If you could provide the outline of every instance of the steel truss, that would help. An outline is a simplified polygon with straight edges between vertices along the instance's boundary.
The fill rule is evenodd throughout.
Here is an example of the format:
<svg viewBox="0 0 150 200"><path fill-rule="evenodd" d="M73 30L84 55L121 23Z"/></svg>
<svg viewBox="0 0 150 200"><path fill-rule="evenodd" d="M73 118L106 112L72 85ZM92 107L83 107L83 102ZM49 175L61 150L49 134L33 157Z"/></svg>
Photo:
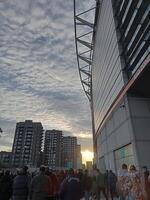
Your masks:
<svg viewBox="0 0 150 200"><path fill-rule="evenodd" d="M94 12L94 16L95 18L96 7L97 3L94 7L79 14L77 14L76 1L77 0L74 0L74 18L75 38L75 43L76 47L77 61L79 72L81 82L86 95L88 98L90 102L91 100L91 96L92 90L91 85L92 83L91 76L93 51L93 38L95 26L95 20L94 18L93 22L89 22L86 18L85 20L85 15L91 12Z"/></svg>

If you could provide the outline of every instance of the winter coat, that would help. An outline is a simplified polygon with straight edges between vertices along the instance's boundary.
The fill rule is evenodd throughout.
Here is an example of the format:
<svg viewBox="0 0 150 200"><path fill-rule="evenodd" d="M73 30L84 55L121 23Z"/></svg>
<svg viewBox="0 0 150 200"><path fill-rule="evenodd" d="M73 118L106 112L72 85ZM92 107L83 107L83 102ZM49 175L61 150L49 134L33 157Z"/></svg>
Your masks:
<svg viewBox="0 0 150 200"><path fill-rule="evenodd" d="M27 200L28 196L28 176L26 175L18 175L14 178L13 185L13 192L12 199L15 200Z"/></svg>
<svg viewBox="0 0 150 200"><path fill-rule="evenodd" d="M84 175L83 179L84 191L90 191L92 187L92 178L88 175Z"/></svg>
<svg viewBox="0 0 150 200"><path fill-rule="evenodd" d="M58 180L55 174L51 172L50 171L49 175L48 175L51 181L50 186L50 195L51 197L55 196L58 192L59 187Z"/></svg>
<svg viewBox="0 0 150 200"><path fill-rule="evenodd" d="M108 173L107 179L109 188L111 188L114 187L112 188L116 187L117 179L116 175L113 173Z"/></svg>
<svg viewBox="0 0 150 200"><path fill-rule="evenodd" d="M93 194L97 193L98 187L97 183L96 176L93 176L92 181L92 192Z"/></svg>
<svg viewBox="0 0 150 200"><path fill-rule="evenodd" d="M60 188L59 195L61 200L80 200L81 196L80 186L80 182L78 178L74 177L69 177L65 179L62 183Z"/></svg>
<svg viewBox="0 0 150 200"><path fill-rule="evenodd" d="M30 200L45 200L49 197L47 196L50 196L50 189L51 181L49 177L48 176L41 173L41 174L38 175L34 177L31 183L30 188Z"/></svg>
<svg viewBox="0 0 150 200"><path fill-rule="evenodd" d="M1 178L0 183L0 199L5 200L9 200L12 194L12 180L10 176L9 175L5 175Z"/></svg>
<svg viewBox="0 0 150 200"><path fill-rule="evenodd" d="M98 187L102 188L106 188L107 183L106 180L106 175L101 173L99 173L99 174L96 178L96 180Z"/></svg>

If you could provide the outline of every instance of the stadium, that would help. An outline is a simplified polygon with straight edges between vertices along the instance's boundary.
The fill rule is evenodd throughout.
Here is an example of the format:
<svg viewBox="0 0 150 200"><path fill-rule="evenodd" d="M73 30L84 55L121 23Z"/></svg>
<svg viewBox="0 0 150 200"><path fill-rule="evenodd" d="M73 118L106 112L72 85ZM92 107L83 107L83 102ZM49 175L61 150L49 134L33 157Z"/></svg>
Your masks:
<svg viewBox="0 0 150 200"><path fill-rule="evenodd" d="M91 108L92 120L95 163L101 170L111 169L117 171L123 163L136 165L139 168L146 166L150 169L150 158L149 154L150 150L150 67L150 4L149 0L97 0L94 7L79 13L78 10L77 0L74 0L74 14L75 36L76 49L78 66L81 82L86 95L89 100Z"/></svg>

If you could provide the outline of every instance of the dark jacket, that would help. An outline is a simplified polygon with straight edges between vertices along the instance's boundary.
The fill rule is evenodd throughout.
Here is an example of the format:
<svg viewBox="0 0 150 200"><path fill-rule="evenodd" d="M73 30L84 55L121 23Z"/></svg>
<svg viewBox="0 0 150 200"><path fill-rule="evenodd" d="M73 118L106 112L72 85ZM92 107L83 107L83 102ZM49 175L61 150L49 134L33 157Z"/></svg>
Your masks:
<svg viewBox="0 0 150 200"><path fill-rule="evenodd" d="M14 178L13 185L13 196L12 194L13 198L11 199L16 200L27 200L28 196L28 183L29 185L28 180L28 176L26 175L18 175Z"/></svg>
<svg viewBox="0 0 150 200"><path fill-rule="evenodd" d="M50 178L46 175L42 173L40 173L40 174L34 177L31 183L30 188L30 200L44 200L48 198L49 195L50 197L50 188L51 182Z"/></svg>
<svg viewBox="0 0 150 200"><path fill-rule="evenodd" d="M107 178L108 182L108 186L111 188L114 187L112 188L116 187L117 179L116 175L113 173L108 173L108 177Z"/></svg>
<svg viewBox="0 0 150 200"><path fill-rule="evenodd" d="M58 192L59 187L58 182L58 180L55 174L51 172L50 171L48 175L51 181L50 184L50 192L49 196L54 197Z"/></svg>
<svg viewBox="0 0 150 200"><path fill-rule="evenodd" d="M107 182L106 183L106 178L105 174L101 173L99 173L99 174L96 178L97 186L101 188L106 188Z"/></svg>
<svg viewBox="0 0 150 200"><path fill-rule="evenodd" d="M83 181L84 191L90 191L92 187L92 178L87 174L85 174L83 178Z"/></svg>
<svg viewBox="0 0 150 200"><path fill-rule="evenodd" d="M65 179L62 183L60 188L59 195L61 200L80 200L81 196L80 183L79 179L75 177L69 177Z"/></svg>
<svg viewBox="0 0 150 200"><path fill-rule="evenodd" d="M5 200L9 200L12 194L12 180L10 176L11 175L5 175L1 178L0 183L0 199Z"/></svg>

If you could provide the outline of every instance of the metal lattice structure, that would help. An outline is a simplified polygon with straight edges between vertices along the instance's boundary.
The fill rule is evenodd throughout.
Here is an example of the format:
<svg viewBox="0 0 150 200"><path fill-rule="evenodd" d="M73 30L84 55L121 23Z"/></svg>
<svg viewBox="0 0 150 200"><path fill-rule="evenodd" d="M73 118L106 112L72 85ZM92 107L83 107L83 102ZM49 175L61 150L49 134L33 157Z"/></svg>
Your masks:
<svg viewBox="0 0 150 200"><path fill-rule="evenodd" d="M76 6L76 0L74 0L74 16L75 36L75 42L76 48L77 60L80 78L83 88L87 97L88 97L89 101L91 101L91 82L92 84L91 75L92 66L93 46L93 39L95 23L95 14L96 6L90 9L78 14L76 13L78 12ZM87 15L91 13L89 12L94 12L94 18L93 22L90 22L90 20L85 19L85 15Z"/></svg>

